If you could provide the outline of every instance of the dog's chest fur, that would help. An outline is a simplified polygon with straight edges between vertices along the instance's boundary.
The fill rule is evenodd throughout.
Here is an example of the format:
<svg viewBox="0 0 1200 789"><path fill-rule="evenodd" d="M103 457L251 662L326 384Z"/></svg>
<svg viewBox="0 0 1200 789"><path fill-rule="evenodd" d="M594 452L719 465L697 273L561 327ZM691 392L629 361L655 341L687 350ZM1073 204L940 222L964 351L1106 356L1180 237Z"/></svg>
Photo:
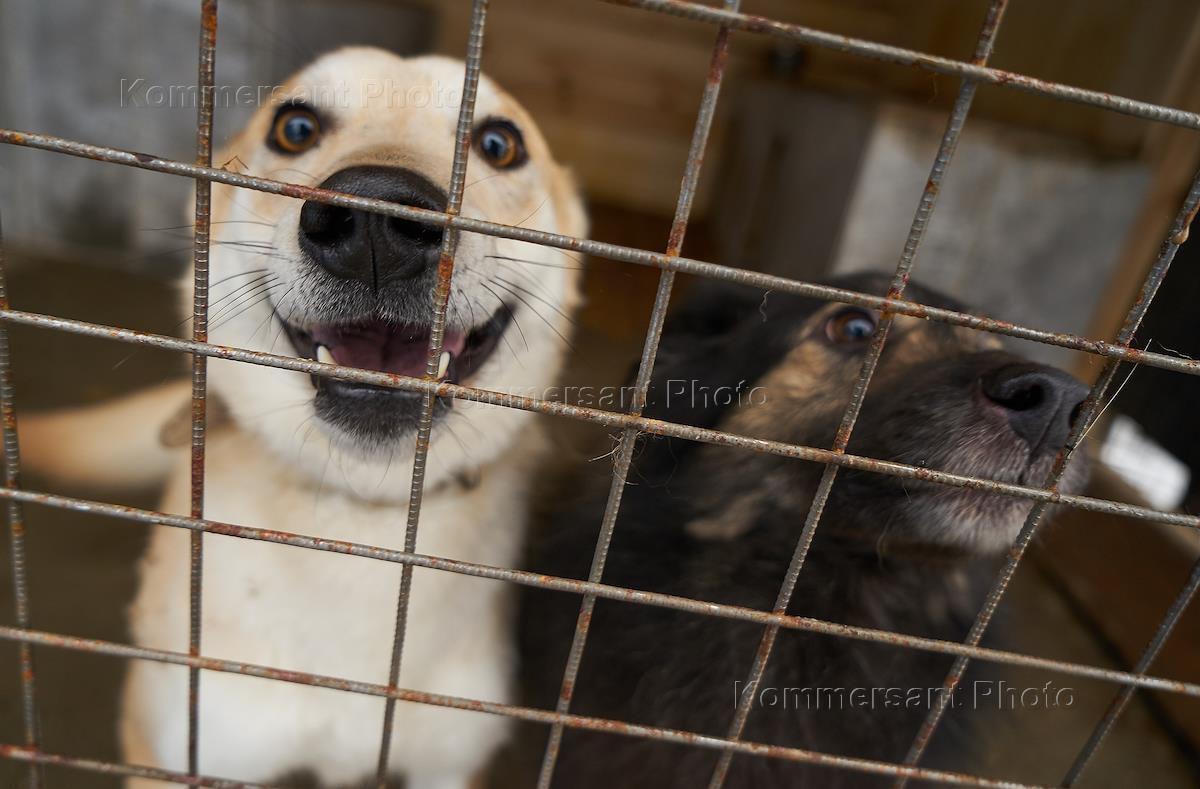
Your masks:
<svg viewBox="0 0 1200 789"><path fill-rule="evenodd" d="M386 685L402 565L217 535L205 536L202 651L205 655ZM369 774L377 757L384 702L379 698L217 673L204 673L201 688L201 769L210 774L266 781L292 770L308 768L330 785L353 782ZM399 686L487 700L510 701L511 647L511 591L502 583L419 568L415 570ZM328 487L304 482L243 434L233 432L217 435L209 446L206 518L402 550L406 517L403 506L371 504ZM473 484L451 484L427 491L422 508L417 550L422 553L502 566L513 566L520 550L526 481L523 463L509 459L482 469ZM468 754L487 754L486 743L502 740L508 723L502 718L399 703L391 763L404 766L411 779L450 772L467 775L481 765L463 763ZM137 644L186 651L186 623L173 614L188 593L188 534L180 530L157 528L141 566L142 584L131 612ZM143 682L180 699L178 704L150 705L162 719L142 723L165 740L155 750L178 753L173 767L183 766L185 671L159 665L139 664ZM165 511L187 511L188 475L182 466L169 485ZM252 736L258 748L237 747Z"/></svg>

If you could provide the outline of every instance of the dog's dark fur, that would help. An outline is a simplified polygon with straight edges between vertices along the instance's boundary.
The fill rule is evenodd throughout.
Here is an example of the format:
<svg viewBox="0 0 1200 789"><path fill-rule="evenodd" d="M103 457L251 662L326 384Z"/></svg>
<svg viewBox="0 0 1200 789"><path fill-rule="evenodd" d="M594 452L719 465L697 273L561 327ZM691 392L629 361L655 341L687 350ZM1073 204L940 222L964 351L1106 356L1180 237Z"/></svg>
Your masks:
<svg viewBox="0 0 1200 789"><path fill-rule="evenodd" d="M792 614L928 637L961 640L979 602L983 566L1012 541L1029 509L1028 502L843 469L835 485L788 610ZM773 607L823 467L816 464L680 440L645 437L624 495L603 582L769 611ZM832 343L825 331L847 308L783 294L754 292L724 286L702 290L666 326L646 416L813 446L830 446L868 342ZM1022 363L985 336L930 322L899 318L878 368L848 452L1035 485L1059 447L1024 443L980 401L978 380L991 369ZM574 713L725 736L763 631L762 626L599 599L571 708ZM926 695L913 703L908 690L938 687L950 665L948 656L791 630L781 630L744 734L747 740L892 761L900 760L930 705ZM719 755L717 751L567 729L556 774L556 784L573 788L705 786ZM553 709L579 607L579 596L529 589L522 603L523 670L530 704ZM609 485L606 474L595 473L595 488L551 517L533 543L533 570L586 579ZM867 774L738 755L725 786L742 788L784 786L862 787L878 782ZM870 707L827 709L815 688L896 688L904 702L877 694ZM841 280L838 285L881 294L888 279L868 275ZM960 308L937 293L911 285L908 297L939 306ZM734 399L683 394L737 389ZM1063 484L1069 489L1081 483L1077 472Z"/></svg>

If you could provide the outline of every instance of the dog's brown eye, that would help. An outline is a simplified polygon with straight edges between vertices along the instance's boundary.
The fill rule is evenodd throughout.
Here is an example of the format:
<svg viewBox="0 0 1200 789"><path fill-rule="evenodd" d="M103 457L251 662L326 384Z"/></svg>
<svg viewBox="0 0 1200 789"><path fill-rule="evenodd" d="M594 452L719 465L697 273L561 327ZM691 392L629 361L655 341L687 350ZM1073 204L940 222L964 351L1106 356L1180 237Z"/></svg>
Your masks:
<svg viewBox="0 0 1200 789"><path fill-rule="evenodd" d="M301 106L291 106L283 109L277 114L273 125L270 141L277 150L290 154L299 154L311 148L319 140L321 129L319 119L311 109Z"/></svg>
<svg viewBox="0 0 1200 789"><path fill-rule="evenodd" d="M867 342L873 335L878 322L877 316L872 312L859 308L851 307L840 310L827 320L825 327L826 336L832 342L840 344L858 344Z"/></svg>
<svg viewBox="0 0 1200 789"><path fill-rule="evenodd" d="M492 167L499 169L511 169L524 163L526 155L523 139L518 129L511 123L505 120L493 120L485 120L475 133L475 140L479 151Z"/></svg>

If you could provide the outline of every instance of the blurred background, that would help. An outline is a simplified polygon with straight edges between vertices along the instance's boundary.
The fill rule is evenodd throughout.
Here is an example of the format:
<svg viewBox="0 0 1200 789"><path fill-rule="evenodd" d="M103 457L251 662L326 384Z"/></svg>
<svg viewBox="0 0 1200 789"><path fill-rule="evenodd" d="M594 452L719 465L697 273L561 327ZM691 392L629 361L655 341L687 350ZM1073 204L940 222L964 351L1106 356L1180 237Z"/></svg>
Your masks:
<svg viewBox="0 0 1200 789"><path fill-rule="evenodd" d="M949 292L994 317L1045 329L1112 338L1200 161L1198 133L988 85L981 87L917 260L915 279ZM959 83L950 77L737 32L684 255L805 280L895 265ZM587 0L494 0L487 23L483 69L530 109L560 160L575 169L588 199L595 239L655 250L664 249L715 31L711 26ZM193 184L184 179L0 145L0 210L14 307L180 335L173 282L189 261L191 220L183 212ZM195 156L195 102L169 100L158 87L195 85L198 3L183 0L0 0L0 125L189 160ZM1072 511L1045 532L1003 607L1017 625L993 646L1124 669L1132 665L1200 554L1196 533ZM1063 0L1053 3L1012 0L992 61L996 68L1190 110L1200 110L1200 6L1189 0ZM402 53L464 53L470 4L464 0L221 0L217 58L218 88L276 85L309 59L342 44L374 44ZM1101 460L1089 494L1197 513L1200 504L1200 380L1147 368L1120 372L1121 389L1096 436ZM131 564L145 537L140 527L30 508L30 545L35 625L43 629L126 641L121 610L132 592ZM22 410L91 401L183 372L186 359L91 340L13 329L16 388ZM986 4L983 0L745 0L744 11L951 58L969 59ZM1200 704L1182 697L1141 694L1087 774L1086 786L1200 785ZM569 373L572 385L618 384L641 345L658 273L652 269L593 259ZM994 739L948 766L1019 780L1056 782L1116 688L1081 684L1073 712L997 720ZM48 748L113 760L112 720L120 665L111 659L42 650L42 698ZM1200 252L1184 244L1135 345L1199 358ZM1200 614L1186 615L1150 674L1200 682ZM14 647L0 643L0 742L19 741ZM558 430L563 451L584 462L610 448L607 434L567 424ZM1019 351L1094 378L1100 361L1048 347L1022 343ZM243 124L255 106L226 100L216 110L218 146ZM65 774L58 786L109 786L102 777ZM12 619L7 581L0 591L0 622ZM17 771L0 761L0 786L15 785Z"/></svg>

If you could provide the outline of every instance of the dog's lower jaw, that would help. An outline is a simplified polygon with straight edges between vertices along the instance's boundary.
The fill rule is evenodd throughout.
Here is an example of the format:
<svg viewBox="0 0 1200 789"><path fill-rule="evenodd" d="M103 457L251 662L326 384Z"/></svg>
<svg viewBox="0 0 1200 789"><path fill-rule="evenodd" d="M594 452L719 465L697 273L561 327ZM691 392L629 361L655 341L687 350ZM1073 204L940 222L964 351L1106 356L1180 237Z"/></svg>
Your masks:
<svg viewBox="0 0 1200 789"><path fill-rule="evenodd" d="M202 653L216 657L386 684L401 566L397 564L211 535L206 540ZM383 707L381 698L206 671L200 685L200 770L206 774L266 783L296 769L309 768L327 785L350 785L371 775L378 753ZM511 587L455 574L415 570L400 686L501 702L512 702ZM231 430L210 440L207 517L241 524L400 549L404 539L403 512L328 488L321 491L286 473L274 456L249 435ZM515 566L522 537L528 453L525 442L503 461L485 467L476 486L426 494L417 549L424 553L499 566ZM505 718L402 702L398 706L391 762L417 787L465 787L509 734L510 722ZM186 671L179 667L137 661L127 678L122 719L124 757L133 762L182 769L186 729ZM186 651L186 631L176 603L187 599L187 533L165 527L155 532L140 568L141 586L129 614L136 643ZM170 485L163 509L173 513L187 510L187 468L181 463Z"/></svg>

